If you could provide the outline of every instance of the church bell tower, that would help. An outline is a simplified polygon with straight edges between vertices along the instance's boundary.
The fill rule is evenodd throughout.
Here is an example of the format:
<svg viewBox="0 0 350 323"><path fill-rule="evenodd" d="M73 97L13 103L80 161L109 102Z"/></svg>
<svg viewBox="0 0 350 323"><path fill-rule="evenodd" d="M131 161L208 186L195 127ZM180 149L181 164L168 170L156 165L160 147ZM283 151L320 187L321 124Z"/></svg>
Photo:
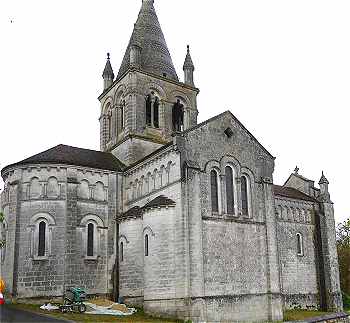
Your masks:
<svg viewBox="0 0 350 323"><path fill-rule="evenodd" d="M171 58L154 6L154 0L143 0L139 14L118 73L115 80L109 54L103 74L104 90L99 98L101 105L100 128L100 142L102 151L112 152L119 159L127 165L133 164L171 141L171 135L175 132L181 132L196 125L198 112L197 107L197 97L199 90L194 86L193 77L194 67L188 46L184 66L184 82L180 82Z"/></svg>

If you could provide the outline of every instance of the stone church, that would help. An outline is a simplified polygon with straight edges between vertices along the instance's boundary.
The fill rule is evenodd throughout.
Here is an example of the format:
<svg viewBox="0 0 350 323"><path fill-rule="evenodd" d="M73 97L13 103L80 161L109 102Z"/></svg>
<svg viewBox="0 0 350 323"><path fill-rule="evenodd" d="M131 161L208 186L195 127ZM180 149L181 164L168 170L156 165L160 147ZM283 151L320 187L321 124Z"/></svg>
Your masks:
<svg viewBox="0 0 350 323"><path fill-rule="evenodd" d="M1 196L1 210L6 214L1 233L7 244L1 253L2 274L7 284L7 292L18 298L61 296L70 286L84 287L90 295L111 295L122 298L128 304L142 305L147 312L206 322L252 322L281 319L283 309L296 307L342 310L335 236L334 212L328 189L329 182L323 173L317 188L314 181L301 176L297 167L282 186L273 184L274 158L231 112L227 111L201 123L196 122L200 109L196 101L199 91L194 82L194 67L189 48L183 65L184 81L179 80L155 11L153 0L144 0L117 76L113 71L109 55L103 72L104 88L99 100L101 105L100 124L100 152L63 145L57 146L4 168L1 173L5 186Z"/></svg>

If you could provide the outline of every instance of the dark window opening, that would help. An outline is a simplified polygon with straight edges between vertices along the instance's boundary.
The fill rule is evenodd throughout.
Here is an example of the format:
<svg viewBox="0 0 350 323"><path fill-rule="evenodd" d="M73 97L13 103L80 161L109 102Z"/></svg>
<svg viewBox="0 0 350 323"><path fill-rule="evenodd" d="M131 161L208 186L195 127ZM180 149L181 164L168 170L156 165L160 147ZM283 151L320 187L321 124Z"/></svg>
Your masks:
<svg viewBox="0 0 350 323"><path fill-rule="evenodd" d="M248 193L247 180L245 176L242 176L241 179L241 191L242 209L242 214L244 215L248 215Z"/></svg>
<svg viewBox="0 0 350 323"><path fill-rule="evenodd" d="M39 223L39 236L38 251L38 255L39 257L43 257L45 256L46 240L46 223L43 221Z"/></svg>
<svg viewBox="0 0 350 323"><path fill-rule="evenodd" d="M173 126L173 130L176 131L181 131L183 130L184 122L184 107L182 103L181 105L179 98L175 104L174 103L172 114Z"/></svg>
<svg viewBox="0 0 350 323"><path fill-rule="evenodd" d="M147 126L152 126L152 114L151 109L152 111L152 104L151 97L149 94L146 98L146 122Z"/></svg>
<svg viewBox="0 0 350 323"><path fill-rule="evenodd" d="M94 226L91 222L89 225L88 223L88 228L87 245L87 256L94 256Z"/></svg>
<svg viewBox="0 0 350 323"><path fill-rule="evenodd" d="M108 116L108 135L109 141L112 137L112 118L110 113Z"/></svg>
<svg viewBox="0 0 350 323"><path fill-rule="evenodd" d="M125 105L125 99L122 103L121 108L121 112L120 110L121 116L120 114L121 125L121 129L124 129L125 125L124 126L124 121Z"/></svg>
<svg viewBox="0 0 350 323"><path fill-rule="evenodd" d="M298 255L303 255L303 243L301 234L297 234L297 251Z"/></svg>
<svg viewBox="0 0 350 323"><path fill-rule="evenodd" d="M233 176L233 172L231 167L227 166L225 169L226 179L226 191L227 209L227 213L230 214L234 214L234 197Z"/></svg>
<svg viewBox="0 0 350 323"><path fill-rule="evenodd" d="M123 261L124 259L124 247L123 249L124 245L123 247L123 242L121 242L120 245L120 261Z"/></svg>
<svg viewBox="0 0 350 323"><path fill-rule="evenodd" d="M149 256L149 239L147 233L145 236L145 243L144 241L145 245L145 256Z"/></svg>
<svg viewBox="0 0 350 323"><path fill-rule="evenodd" d="M231 138L233 135L234 134L231 128L227 128L224 132L228 138Z"/></svg>
<svg viewBox="0 0 350 323"><path fill-rule="evenodd" d="M212 170L211 173L211 196L212 212L219 212L218 195L218 184L217 175L216 171Z"/></svg>
<svg viewBox="0 0 350 323"><path fill-rule="evenodd" d="M154 116L154 126L155 128L159 128L159 101L158 97L156 97L154 103L153 108L155 109L153 110Z"/></svg>

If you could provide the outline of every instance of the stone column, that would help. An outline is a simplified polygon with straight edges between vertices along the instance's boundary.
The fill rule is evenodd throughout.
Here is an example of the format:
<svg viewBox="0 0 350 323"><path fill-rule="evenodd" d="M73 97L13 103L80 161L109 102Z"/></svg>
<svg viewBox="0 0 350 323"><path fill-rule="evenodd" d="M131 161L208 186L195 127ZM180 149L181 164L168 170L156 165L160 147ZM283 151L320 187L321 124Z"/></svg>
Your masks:
<svg viewBox="0 0 350 323"><path fill-rule="evenodd" d="M266 176L262 181L264 196L264 200L266 231L266 241L267 255L266 259L267 267L267 286L268 310L269 320L274 321L283 320L282 302L280 285L279 264L278 258L277 239L276 221L275 212L274 197L272 187L272 179Z"/></svg>
<svg viewBox="0 0 350 323"><path fill-rule="evenodd" d="M326 306L328 311L342 311L343 307L341 291L340 287L339 270L338 258L336 244L335 224L333 203L329 200L325 201L320 203L320 211L319 215L322 246L323 265L325 284L325 290Z"/></svg>
<svg viewBox="0 0 350 323"><path fill-rule="evenodd" d="M76 236L77 221L78 217L77 197L77 193L78 183L75 171L69 171L67 178L67 200L65 228L65 254L64 277L63 281L64 287L64 291L71 287L76 287L71 284L71 282L79 280L82 277L76 276L80 273L75 272L77 267L76 265L79 260L78 256L80 252L81 245L77 245Z"/></svg>
<svg viewBox="0 0 350 323"><path fill-rule="evenodd" d="M8 226L8 238L6 242L6 257L4 265L2 265L2 277L5 282L7 291L13 296L17 296L18 261L19 249L20 248L18 238L19 240L20 228L20 185L18 181L14 181L8 185L9 194L8 199L8 212L7 216Z"/></svg>

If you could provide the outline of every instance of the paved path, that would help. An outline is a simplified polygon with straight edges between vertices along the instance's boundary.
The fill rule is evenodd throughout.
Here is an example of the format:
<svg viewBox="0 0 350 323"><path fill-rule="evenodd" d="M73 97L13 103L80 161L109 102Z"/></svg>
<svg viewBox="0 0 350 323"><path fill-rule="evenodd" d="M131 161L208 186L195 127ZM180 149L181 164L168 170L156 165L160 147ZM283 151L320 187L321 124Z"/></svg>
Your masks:
<svg viewBox="0 0 350 323"><path fill-rule="evenodd" d="M67 323L67 321L57 319L30 312L24 311L18 309L14 309L6 306L7 305L0 305L0 322L3 323Z"/></svg>

